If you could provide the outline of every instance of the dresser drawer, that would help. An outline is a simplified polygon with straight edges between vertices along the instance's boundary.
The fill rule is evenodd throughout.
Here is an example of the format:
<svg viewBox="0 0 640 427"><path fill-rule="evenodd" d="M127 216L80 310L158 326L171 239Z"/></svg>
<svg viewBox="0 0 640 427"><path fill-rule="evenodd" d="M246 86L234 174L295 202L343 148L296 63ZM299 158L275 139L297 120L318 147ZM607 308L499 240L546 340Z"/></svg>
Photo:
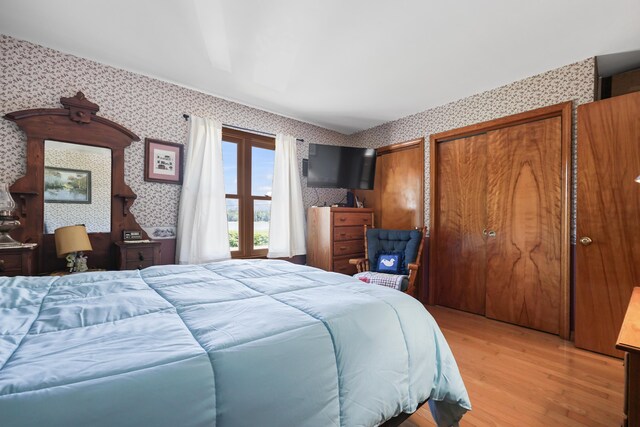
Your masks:
<svg viewBox="0 0 640 427"><path fill-rule="evenodd" d="M359 239L363 239L364 235L364 226L348 226L346 227L335 227L333 233L334 241L354 240Z"/></svg>
<svg viewBox="0 0 640 427"><path fill-rule="evenodd" d="M125 270L129 270L142 269L154 265L153 258L148 258L150 259L146 259L143 261L127 261Z"/></svg>
<svg viewBox="0 0 640 427"><path fill-rule="evenodd" d="M117 268L120 270L142 269L150 266L160 264L160 258L161 254L160 249L160 243L152 241L153 242L132 243L116 242L118 253L117 260L118 258Z"/></svg>
<svg viewBox="0 0 640 427"><path fill-rule="evenodd" d="M364 249L364 240L353 240L351 241L343 241L334 243L334 251L333 255L336 256L346 255L357 254L363 253Z"/></svg>
<svg viewBox="0 0 640 427"><path fill-rule="evenodd" d="M130 247L132 248L127 248L126 253L126 259L128 265L131 261L138 262L149 261L153 261L154 251L154 247Z"/></svg>
<svg viewBox="0 0 640 427"><path fill-rule="evenodd" d="M349 258L343 258L341 259L335 259L333 262L333 271L336 272L349 275L353 275L357 273L356 266L349 264ZM363 257L365 254L358 254L353 256L353 258Z"/></svg>
<svg viewBox="0 0 640 427"><path fill-rule="evenodd" d="M125 270L141 270L144 268L151 267L153 264L153 260L154 259L150 258L143 261L128 261L125 265Z"/></svg>
<svg viewBox="0 0 640 427"><path fill-rule="evenodd" d="M347 212L335 212L333 217L334 221L334 227L362 225L372 226L372 217L371 213Z"/></svg>
<svg viewBox="0 0 640 427"><path fill-rule="evenodd" d="M14 253L12 254L4 254L0 255L0 273L8 274L9 273L15 273L19 274L22 270L22 253Z"/></svg>

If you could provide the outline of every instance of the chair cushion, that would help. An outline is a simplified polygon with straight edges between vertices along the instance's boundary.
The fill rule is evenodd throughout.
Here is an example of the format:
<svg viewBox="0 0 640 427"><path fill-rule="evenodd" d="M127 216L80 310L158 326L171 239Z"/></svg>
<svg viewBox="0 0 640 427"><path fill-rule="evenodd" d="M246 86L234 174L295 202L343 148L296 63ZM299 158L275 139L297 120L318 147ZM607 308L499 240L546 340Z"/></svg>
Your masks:
<svg viewBox="0 0 640 427"><path fill-rule="evenodd" d="M403 292L407 290L409 282L408 276L404 275L396 275L374 272L367 271L358 273L353 276L363 282L373 284L384 286L399 290Z"/></svg>
<svg viewBox="0 0 640 427"><path fill-rule="evenodd" d="M402 274L403 268L404 256L404 252L388 252L382 251L377 254L376 259L376 271L378 272L392 274Z"/></svg>
<svg viewBox="0 0 640 427"><path fill-rule="evenodd" d="M384 252L404 252L404 257L401 274L409 275L408 264L416 261L418 249L422 238L422 234L421 230L393 230L372 228L367 230L367 247L370 267L371 271L377 271L377 254Z"/></svg>

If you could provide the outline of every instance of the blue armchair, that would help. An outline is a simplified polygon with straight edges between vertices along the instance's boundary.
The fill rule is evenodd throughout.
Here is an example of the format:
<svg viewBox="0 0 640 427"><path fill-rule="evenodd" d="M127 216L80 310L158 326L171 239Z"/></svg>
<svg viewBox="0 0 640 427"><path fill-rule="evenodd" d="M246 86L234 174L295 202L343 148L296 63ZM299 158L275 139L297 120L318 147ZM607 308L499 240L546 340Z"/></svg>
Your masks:
<svg viewBox="0 0 640 427"><path fill-rule="evenodd" d="M355 265L359 273L366 271L377 271L378 259L381 254L393 253L400 254L401 263L398 274L407 275L408 279L403 283L402 290L410 295L417 297L416 281L418 276L422 254L426 228L410 230L395 230L368 228L365 224L364 231L365 258L350 259L350 264Z"/></svg>

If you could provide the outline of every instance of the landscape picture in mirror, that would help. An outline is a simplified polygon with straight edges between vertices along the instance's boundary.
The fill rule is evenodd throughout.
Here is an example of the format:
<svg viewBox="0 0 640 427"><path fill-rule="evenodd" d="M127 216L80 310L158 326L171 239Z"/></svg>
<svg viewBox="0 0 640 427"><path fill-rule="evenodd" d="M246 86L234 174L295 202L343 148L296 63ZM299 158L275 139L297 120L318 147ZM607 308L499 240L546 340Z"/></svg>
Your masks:
<svg viewBox="0 0 640 427"><path fill-rule="evenodd" d="M309 147L308 174L307 186L319 188L372 189L374 184L376 160L376 149L325 145L310 143Z"/></svg>
<svg viewBox="0 0 640 427"><path fill-rule="evenodd" d="M44 199L45 203L91 203L91 171L50 167L45 166L44 183Z"/></svg>

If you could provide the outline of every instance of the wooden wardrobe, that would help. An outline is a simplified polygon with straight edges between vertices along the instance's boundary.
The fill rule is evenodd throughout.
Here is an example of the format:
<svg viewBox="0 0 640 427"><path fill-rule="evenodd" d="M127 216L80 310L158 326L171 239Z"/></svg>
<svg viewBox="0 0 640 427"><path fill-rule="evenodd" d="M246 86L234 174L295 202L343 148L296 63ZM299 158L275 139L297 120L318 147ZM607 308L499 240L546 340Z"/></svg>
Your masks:
<svg viewBox="0 0 640 427"><path fill-rule="evenodd" d="M569 188L571 121L571 103L568 102L431 136L431 221L429 302L484 315L492 318L568 337L569 333Z"/></svg>
<svg viewBox="0 0 640 427"><path fill-rule="evenodd" d="M634 181L640 174L640 91L578 106L578 178L575 313L575 343L578 347L622 358L622 352L615 349L615 344L634 286L640 286L640 184Z"/></svg>

